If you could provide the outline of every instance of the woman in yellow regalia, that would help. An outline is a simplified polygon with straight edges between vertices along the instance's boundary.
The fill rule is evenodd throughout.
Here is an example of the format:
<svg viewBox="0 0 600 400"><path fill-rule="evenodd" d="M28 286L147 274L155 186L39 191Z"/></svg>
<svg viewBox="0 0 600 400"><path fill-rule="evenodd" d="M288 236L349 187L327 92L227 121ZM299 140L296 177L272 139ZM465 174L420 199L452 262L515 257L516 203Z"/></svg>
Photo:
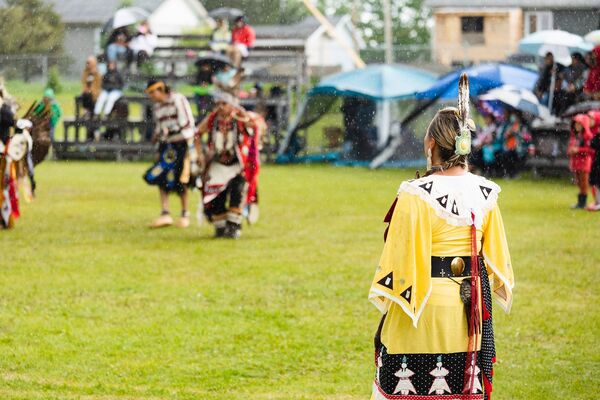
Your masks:
<svg viewBox="0 0 600 400"><path fill-rule="evenodd" d="M369 294L369 299L384 314L375 338L376 375L373 386L372 400L490 399L495 351L492 323L492 293L506 313L510 310L514 280L502 218L497 203L500 187L491 181L468 172L467 161L470 151L471 134L475 127L469 116L468 78L464 74L460 79L458 107L444 108L437 113L429 125L424 141L424 147L428 160L428 171L425 177L402 183L395 201L385 220L389 223L383 252Z"/></svg>

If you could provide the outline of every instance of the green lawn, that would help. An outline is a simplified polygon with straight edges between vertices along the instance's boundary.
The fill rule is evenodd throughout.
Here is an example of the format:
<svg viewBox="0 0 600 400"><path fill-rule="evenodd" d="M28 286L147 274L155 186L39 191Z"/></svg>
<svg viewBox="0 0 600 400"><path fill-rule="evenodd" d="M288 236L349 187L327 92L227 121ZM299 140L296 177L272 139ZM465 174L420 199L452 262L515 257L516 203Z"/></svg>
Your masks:
<svg viewBox="0 0 600 400"><path fill-rule="evenodd" d="M23 205L23 215L13 231L0 232L0 399L326 399L351 400L368 399L373 371L372 338L379 315L365 298L382 246L383 218L401 180L411 176L411 171L350 169L318 166L265 167L261 179L262 219L238 241L212 240L210 226L152 231L145 226L158 212L157 190L145 185L141 178L147 164L46 162L37 169L39 190L35 203ZM501 205L510 242L517 283L512 314L507 316L495 309L498 357L494 400L597 399L598 335L600 328L599 297L596 285L600 277L600 214L570 211L577 190L566 181L502 181ZM179 209L173 197L174 212Z"/></svg>

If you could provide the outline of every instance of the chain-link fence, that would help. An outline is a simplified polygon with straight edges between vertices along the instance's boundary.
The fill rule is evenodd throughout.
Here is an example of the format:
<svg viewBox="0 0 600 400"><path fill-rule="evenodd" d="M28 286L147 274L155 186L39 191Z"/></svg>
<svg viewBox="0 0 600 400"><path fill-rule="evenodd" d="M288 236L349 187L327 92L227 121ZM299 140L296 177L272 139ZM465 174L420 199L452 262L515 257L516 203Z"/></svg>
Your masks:
<svg viewBox="0 0 600 400"><path fill-rule="evenodd" d="M61 73L67 71L71 61L68 57L42 54L4 55L0 54L0 75L7 80L21 80L26 82L33 81L47 81L50 68L57 67Z"/></svg>

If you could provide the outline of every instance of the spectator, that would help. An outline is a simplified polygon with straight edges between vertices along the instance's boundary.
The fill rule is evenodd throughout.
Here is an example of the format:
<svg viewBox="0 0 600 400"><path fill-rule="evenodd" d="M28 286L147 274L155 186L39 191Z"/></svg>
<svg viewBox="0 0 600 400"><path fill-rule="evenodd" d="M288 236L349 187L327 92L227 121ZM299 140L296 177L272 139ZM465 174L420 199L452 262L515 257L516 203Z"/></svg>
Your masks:
<svg viewBox="0 0 600 400"><path fill-rule="evenodd" d="M590 146L592 137L593 136L590 129L590 119L588 115L583 114L579 114L573 117L571 135L567 150L567 154L570 158L569 167L574 174L574 178L579 190L577 203L571 208L578 209L582 209L586 207L590 172L591 170L593 150Z"/></svg>
<svg viewBox="0 0 600 400"><path fill-rule="evenodd" d="M112 110L115 103L123 94L122 90L124 86L124 83L122 77L116 68L116 63L111 61L108 65L108 70L102 80L102 90L95 105L94 111L94 115L97 116L104 114L104 116L108 116Z"/></svg>
<svg viewBox="0 0 600 400"><path fill-rule="evenodd" d="M90 56L86 61L86 65L82 74L81 80L82 86L82 104L84 108L90 116L93 114L94 107L101 90L102 78L97 68L97 61L94 56Z"/></svg>
<svg viewBox="0 0 600 400"><path fill-rule="evenodd" d="M553 75L556 77L562 72L563 66L559 64L555 63L553 53L549 52L544 56L544 61L540 69L539 76L537 81L534 86L534 93L543 104L548 105L549 101L549 96L551 88ZM560 86L555 84L555 91L557 86L560 90Z"/></svg>
<svg viewBox="0 0 600 400"><path fill-rule="evenodd" d="M48 109L50 110L49 135L52 142L54 139L55 128L62 115L62 110L55 98L55 94L52 88L47 88L44 92L42 100L34 110L34 115L39 114Z"/></svg>
<svg viewBox="0 0 600 400"><path fill-rule="evenodd" d="M244 68L233 68L227 64L222 70L218 72L213 75L213 83L220 89L236 97L238 97L240 86L241 81L244 75Z"/></svg>
<svg viewBox="0 0 600 400"><path fill-rule="evenodd" d="M125 29L119 29L114 31L109 40L109 43L106 50L107 63L116 62L120 58L128 58L129 49L128 45L129 37Z"/></svg>
<svg viewBox="0 0 600 400"><path fill-rule="evenodd" d="M511 178L516 178L526 156L526 141L531 138L525 122L524 122L520 113L516 112L510 120L511 122L504 133L504 141L502 158L503 162L503 167L507 176Z"/></svg>
<svg viewBox="0 0 600 400"><path fill-rule="evenodd" d="M591 98L596 100L600 99L600 46L596 46L592 51L590 55L590 68L588 76L583 88L584 93Z"/></svg>
<svg viewBox="0 0 600 400"><path fill-rule="evenodd" d="M492 113L484 114L484 126L478 131L477 135L473 141L473 150L471 160L472 165L473 165L482 171L484 175L488 175L494 162L494 150L492 145L497 131L496 119Z"/></svg>
<svg viewBox="0 0 600 400"><path fill-rule="evenodd" d="M226 19L220 18L216 19L216 29L212 32L210 46L212 50L216 52L223 53L227 52L231 44L232 38L232 34L229 28L228 24Z"/></svg>
<svg viewBox="0 0 600 400"><path fill-rule="evenodd" d="M146 62L150 59L158 43L158 38L151 30L148 22L144 21L138 28L137 34L133 37L129 43L128 64L129 65L135 60L138 69Z"/></svg>
<svg viewBox="0 0 600 400"><path fill-rule="evenodd" d="M253 47L256 37L255 33L252 27L247 24L244 16L240 16L235 19L234 28L232 32L232 44L228 50L228 54L237 69L241 66L242 59L248 57L249 53L249 49Z"/></svg>
<svg viewBox="0 0 600 400"><path fill-rule="evenodd" d="M589 178L589 182L592 187L592 192L594 196L594 203L587 207L589 211L600 211L600 111L590 111L588 114L590 120L590 124L594 127L592 131L593 137L590 143L590 146L595 152L593 159Z"/></svg>
<svg viewBox="0 0 600 400"><path fill-rule="evenodd" d="M574 53L571 57L572 62L570 66L565 69L562 74L566 85L565 90L566 108L578 101L582 97L583 91L583 87L587 78L588 67L581 53Z"/></svg>

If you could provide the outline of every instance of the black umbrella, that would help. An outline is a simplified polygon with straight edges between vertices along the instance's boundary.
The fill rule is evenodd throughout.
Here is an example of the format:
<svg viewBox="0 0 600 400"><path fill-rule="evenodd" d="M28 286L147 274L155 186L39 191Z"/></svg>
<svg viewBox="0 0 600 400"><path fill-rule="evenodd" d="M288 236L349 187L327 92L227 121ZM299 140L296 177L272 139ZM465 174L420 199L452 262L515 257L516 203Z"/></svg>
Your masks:
<svg viewBox="0 0 600 400"><path fill-rule="evenodd" d="M562 115L564 117L569 117L577 114L586 113L593 110L600 110L600 101L586 101L574 105L569 107Z"/></svg>
<svg viewBox="0 0 600 400"><path fill-rule="evenodd" d="M209 12L209 16L213 18L234 19L236 18L244 15L244 12L241 10L236 8L226 7L220 7Z"/></svg>
<svg viewBox="0 0 600 400"><path fill-rule="evenodd" d="M211 67L216 71L223 69L227 66L234 67L229 57L226 56L219 53L210 53L198 58L195 62L196 67L201 67L207 65Z"/></svg>

